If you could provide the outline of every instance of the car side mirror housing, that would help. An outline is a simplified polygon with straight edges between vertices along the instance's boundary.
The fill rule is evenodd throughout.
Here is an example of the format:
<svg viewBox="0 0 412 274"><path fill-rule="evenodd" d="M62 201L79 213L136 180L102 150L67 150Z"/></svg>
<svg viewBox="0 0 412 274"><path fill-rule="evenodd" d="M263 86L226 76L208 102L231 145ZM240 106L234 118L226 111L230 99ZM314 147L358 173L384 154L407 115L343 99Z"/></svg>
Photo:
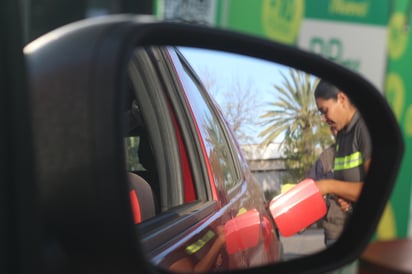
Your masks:
<svg viewBox="0 0 412 274"><path fill-rule="evenodd" d="M240 270L240 273L322 273L335 269L356 259L369 242L392 191L403 154L403 140L397 121L384 97L372 84L356 73L314 54L289 46L265 39L220 29L179 23L155 22L144 17L129 15L118 15L82 21L58 29L29 44L25 49L29 69L31 89L33 93L33 117L36 139L42 141L36 143L40 200L45 223L52 224L67 239L75 239L87 243L82 251L66 242L79 267L84 263L87 268L110 273L110 269L127 272L140 271L147 273L169 273L165 270L157 268L146 259L139 237L130 221L129 203L125 185L119 186L118 181L125 180L122 137L121 99L115 96L124 89L127 66L134 50L139 47L158 46L182 46L218 50L258 58L306 72L328 81L346 92L361 113L367 125L373 143L373 158L357 206L339 240L330 248L303 258ZM66 165L54 169L53 154L45 148L47 142L57 146L76 146L78 151L73 159L68 152ZM69 170L70 162L79 160L85 161L84 170ZM48 132L44 126L54 124L63 130L59 132ZM41 97L39 90L54 90L50 98ZM62 126L83 122L83 128L72 129ZM64 185L66 197L52 196ZM75 108L65 109L68 100L73 100ZM47 71L54 71L52 79L43 76ZM58 97L59 93L66 93L65 101ZM69 62L74 66L60 66L65 62ZM96 192L96 184L105 192ZM66 178L59 177L63 169ZM107 201L110 201L110 210L107 210Z"/></svg>

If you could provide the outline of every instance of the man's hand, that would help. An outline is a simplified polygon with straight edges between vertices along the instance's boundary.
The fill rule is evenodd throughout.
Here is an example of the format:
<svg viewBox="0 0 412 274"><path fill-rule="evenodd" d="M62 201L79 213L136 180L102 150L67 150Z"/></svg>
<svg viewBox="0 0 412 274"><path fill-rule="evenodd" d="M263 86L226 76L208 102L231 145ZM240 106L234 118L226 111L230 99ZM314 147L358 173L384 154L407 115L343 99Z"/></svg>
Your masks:
<svg viewBox="0 0 412 274"><path fill-rule="evenodd" d="M341 210L347 213L351 213L352 209L352 203L342 198L337 198L337 201L340 206Z"/></svg>

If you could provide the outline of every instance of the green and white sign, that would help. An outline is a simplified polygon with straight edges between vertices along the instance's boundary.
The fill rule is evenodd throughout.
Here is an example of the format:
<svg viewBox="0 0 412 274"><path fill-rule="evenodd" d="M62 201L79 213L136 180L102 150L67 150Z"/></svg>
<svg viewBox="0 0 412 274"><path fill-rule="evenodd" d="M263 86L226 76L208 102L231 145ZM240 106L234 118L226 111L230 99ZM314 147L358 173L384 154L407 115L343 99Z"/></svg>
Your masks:
<svg viewBox="0 0 412 274"><path fill-rule="evenodd" d="M412 41L411 22L407 19L412 13L410 0L398 0L392 2L393 7L388 24L388 61L385 88L385 95L393 110L401 127L403 133L405 144L405 152L397 182L391 200L397 235L399 237L412 237L412 211L409 205L411 197L412 173L410 166L412 159L412 86L411 70L412 50Z"/></svg>
<svg viewBox="0 0 412 274"><path fill-rule="evenodd" d="M386 45L387 31L388 11L389 5L381 2L376 2L365 0L361 1L345 0L308 0L305 18L302 23L298 40L297 46L310 51L316 53L358 72L372 82L382 91L386 70Z"/></svg>

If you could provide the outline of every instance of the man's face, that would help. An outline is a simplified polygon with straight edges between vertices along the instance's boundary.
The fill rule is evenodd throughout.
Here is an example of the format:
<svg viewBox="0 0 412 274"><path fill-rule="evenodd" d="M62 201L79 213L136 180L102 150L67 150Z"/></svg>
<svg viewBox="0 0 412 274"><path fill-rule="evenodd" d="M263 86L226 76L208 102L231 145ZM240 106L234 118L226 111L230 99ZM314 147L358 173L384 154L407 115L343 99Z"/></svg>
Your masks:
<svg viewBox="0 0 412 274"><path fill-rule="evenodd" d="M330 128L334 128L337 131L339 131L346 126L345 117L346 117L345 108L343 103L340 97L338 96L337 100L333 99L324 99L320 98L316 99L316 103L319 110L322 116L322 121L328 124Z"/></svg>

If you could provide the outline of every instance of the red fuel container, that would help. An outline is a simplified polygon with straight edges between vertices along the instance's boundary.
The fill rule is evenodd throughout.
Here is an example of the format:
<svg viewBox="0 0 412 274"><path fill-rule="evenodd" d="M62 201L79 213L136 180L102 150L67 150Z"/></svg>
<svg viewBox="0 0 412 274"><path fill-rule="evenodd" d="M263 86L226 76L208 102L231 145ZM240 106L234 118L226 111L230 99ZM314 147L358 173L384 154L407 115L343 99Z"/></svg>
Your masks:
<svg viewBox="0 0 412 274"><path fill-rule="evenodd" d="M326 213L327 209L324 199L315 183L312 179L305 179L289 190L273 198L270 204L270 211L281 234L286 237L294 234L306 228L323 217Z"/></svg>
<svg viewBox="0 0 412 274"><path fill-rule="evenodd" d="M226 223L224 228L226 248L228 254L233 254L237 252L245 250L249 248L255 247L259 244L259 240L261 236L261 232L262 228L259 213L256 209L252 209L242 214L237 216Z"/></svg>

